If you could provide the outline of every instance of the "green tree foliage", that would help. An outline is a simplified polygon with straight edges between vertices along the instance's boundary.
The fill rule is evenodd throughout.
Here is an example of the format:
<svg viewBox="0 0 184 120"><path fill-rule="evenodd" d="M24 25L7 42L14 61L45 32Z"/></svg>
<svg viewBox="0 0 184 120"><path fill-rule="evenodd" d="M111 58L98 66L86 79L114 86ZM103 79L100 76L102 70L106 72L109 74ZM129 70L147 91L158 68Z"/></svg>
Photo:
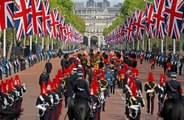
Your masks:
<svg viewBox="0 0 184 120"><path fill-rule="evenodd" d="M73 4L72 0L52 0L51 2L50 0L51 9L53 9L58 8L62 15L63 16L65 17L65 22L68 23L72 24L74 28L75 27L80 33L84 33L85 31L85 22L77 15L73 13L74 2Z"/></svg>
<svg viewBox="0 0 184 120"><path fill-rule="evenodd" d="M126 17L132 15L130 14L136 10L134 9L139 9L145 11L145 4L144 0L125 0L123 4L120 9L121 14L120 12L120 14L112 24L112 25L105 29L104 28L103 35L105 36L119 25L121 25L126 18ZM146 0L149 2L153 2L155 0Z"/></svg>

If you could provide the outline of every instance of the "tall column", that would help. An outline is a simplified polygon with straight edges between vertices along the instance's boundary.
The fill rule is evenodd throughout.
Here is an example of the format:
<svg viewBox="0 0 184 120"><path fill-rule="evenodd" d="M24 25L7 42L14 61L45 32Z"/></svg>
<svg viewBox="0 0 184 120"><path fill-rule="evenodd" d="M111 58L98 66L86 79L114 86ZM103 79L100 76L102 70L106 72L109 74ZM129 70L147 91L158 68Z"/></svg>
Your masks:
<svg viewBox="0 0 184 120"><path fill-rule="evenodd" d="M30 55L32 55L32 34L30 37Z"/></svg>
<svg viewBox="0 0 184 120"><path fill-rule="evenodd" d="M176 52L176 39L173 39L173 53L175 56Z"/></svg>
<svg viewBox="0 0 184 120"><path fill-rule="evenodd" d="M161 53L163 53L163 44L164 44L162 39L161 42Z"/></svg>
<svg viewBox="0 0 184 120"><path fill-rule="evenodd" d="M4 29L3 34L4 34L3 37L3 57L6 58L6 29Z"/></svg>
<svg viewBox="0 0 184 120"><path fill-rule="evenodd" d="M180 54L183 50L182 51L183 44L183 42L180 37Z"/></svg>

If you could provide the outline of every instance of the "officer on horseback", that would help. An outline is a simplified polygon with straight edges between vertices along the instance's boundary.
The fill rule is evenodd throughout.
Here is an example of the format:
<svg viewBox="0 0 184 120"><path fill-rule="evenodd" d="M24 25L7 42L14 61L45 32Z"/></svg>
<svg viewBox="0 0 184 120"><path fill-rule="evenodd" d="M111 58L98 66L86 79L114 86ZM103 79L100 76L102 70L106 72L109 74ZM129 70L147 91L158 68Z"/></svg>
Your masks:
<svg viewBox="0 0 184 120"><path fill-rule="evenodd" d="M84 75L83 71L79 70L78 69L77 74L78 78L76 82L76 84L74 88L75 98L77 99L78 98L82 98L88 100L89 100L90 96L89 88L88 85L87 81L85 81L83 77L84 77Z"/></svg>
<svg viewBox="0 0 184 120"><path fill-rule="evenodd" d="M170 99L180 100L182 95L182 90L180 82L176 80L176 78L177 76L175 72L172 72L171 75L171 80L169 80L166 84L166 90L165 91L169 100Z"/></svg>

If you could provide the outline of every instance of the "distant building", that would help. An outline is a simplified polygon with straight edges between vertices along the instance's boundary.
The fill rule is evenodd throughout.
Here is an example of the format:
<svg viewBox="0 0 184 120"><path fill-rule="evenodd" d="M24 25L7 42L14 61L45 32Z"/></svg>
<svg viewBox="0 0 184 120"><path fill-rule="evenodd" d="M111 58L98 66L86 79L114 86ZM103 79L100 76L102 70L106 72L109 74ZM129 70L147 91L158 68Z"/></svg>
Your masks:
<svg viewBox="0 0 184 120"><path fill-rule="evenodd" d="M75 14L79 15L85 22L86 29L85 34L85 35L88 39L88 46L91 46L91 44L95 43L90 41L93 36L96 36L98 39L98 47L99 47L104 44L105 44L104 39L103 32L104 28L106 28L113 24L112 23L117 17L120 13L120 11L119 7L114 7L116 6L110 7L110 3L108 0L104 0L101 2L96 2L93 0L88 0L85 6L84 3L75 3L74 8L74 10Z"/></svg>
<svg viewBox="0 0 184 120"><path fill-rule="evenodd" d="M117 5L114 5L114 7L119 7L119 9L122 5L122 3L118 3Z"/></svg>
<svg viewBox="0 0 184 120"><path fill-rule="evenodd" d="M84 8L85 6L84 7L85 3L83 2L78 2L80 3L75 3L74 6L75 11L76 10L80 8Z"/></svg>

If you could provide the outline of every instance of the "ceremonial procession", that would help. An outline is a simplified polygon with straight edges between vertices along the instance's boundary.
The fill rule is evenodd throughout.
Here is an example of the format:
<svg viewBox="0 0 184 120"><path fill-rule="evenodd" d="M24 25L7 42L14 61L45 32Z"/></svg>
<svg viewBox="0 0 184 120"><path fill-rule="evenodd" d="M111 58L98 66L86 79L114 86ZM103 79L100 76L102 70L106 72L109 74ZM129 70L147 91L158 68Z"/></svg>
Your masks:
<svg viewBox="0 0 184 120"><path fill-rule="evenodd" d="M184 120L184 19L184 0L118 0L114 1L108 0L1 0L0 3L0 99L0 120Z"/></svg>

